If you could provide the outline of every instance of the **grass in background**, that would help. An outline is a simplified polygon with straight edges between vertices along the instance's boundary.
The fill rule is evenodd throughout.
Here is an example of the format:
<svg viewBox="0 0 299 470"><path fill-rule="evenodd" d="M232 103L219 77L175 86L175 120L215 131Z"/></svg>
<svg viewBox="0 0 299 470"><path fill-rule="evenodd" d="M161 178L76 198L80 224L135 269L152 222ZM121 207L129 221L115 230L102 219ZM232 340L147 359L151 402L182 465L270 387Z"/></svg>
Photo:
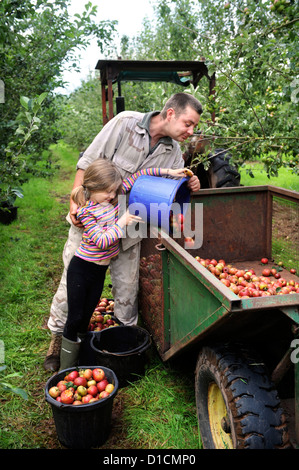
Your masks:
<svg viewBox="0 0 299 470"><path fill-rule="evenodd" d="M274 209L272 225L273 229L272 244L272 255L276 262L282 261L286 269L295 268L298 273L299 271L298 233L298 204L275 196L273 200L274 202ZM241 184L244 186L271 185L299 192L299 176L295 174L289 169L283 167L279 169L279 176L268 178L263 165L260 161L246 164L244 168L239 169L241 176ZM284 223L282 228L277 217L277 211L283 213ZM248 172L249 168L252 172L255 178L251 177Z"/></svg>
<svg viewBox="0 0 299 470"><path fill-rule="evenodd" d="M0 225L0 241L2 249L0 256L0 339L4 345L4 370L0 370L1 414L0 449L32 449L37 448L52 449L61 447L57 439L51 410L44 397L44 385L52 374L43 370L43 363L50 341L50 333L46 326L52 299L58 285L62 271L62 250L67 237L69 226L65 219L69 206L69 195L73 180L78 153L61 143L51 149L61 168L51 180L33 179L24 186L24 198L18 201L18 219L8 226ZM146 375L133 384L120 390L115 399L116 408L122 403L121 415L118 420L119 427L112 429L112 434L104 447L114 449L115 442L118 449L153 448L171 448L184 449L200 447L198 435L193 382L186 373L164 365L155 353ZM13 387L19 387L28 394L27 400L1 385L6 382ZM107 275L103 295L110 296L110 279Z"/></svg>
<svg viewBox="0 0 299 470"><path fill-rule="evenodd" d="M283 167L279 169L279 177L274 177L268 178L266 172L262 163L257 162L250 163L239 169L241 176L241 184L245 186L266 185L271 185L299 192L299 176L291 172L291 170ZM251 170L254 175L253 179L249 174L247 170Z"/></svg>

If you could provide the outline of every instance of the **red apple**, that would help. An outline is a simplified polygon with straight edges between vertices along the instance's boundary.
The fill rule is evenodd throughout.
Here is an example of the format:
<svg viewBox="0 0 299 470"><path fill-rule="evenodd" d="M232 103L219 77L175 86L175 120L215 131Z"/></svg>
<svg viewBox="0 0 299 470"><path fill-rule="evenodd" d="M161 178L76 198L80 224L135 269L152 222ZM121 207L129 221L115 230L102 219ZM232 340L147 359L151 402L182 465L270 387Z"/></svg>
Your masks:
<svg viewBox="0 0 299 470"><path fill-rule="evenodd" d="M104 391L109 382L108 381L107 379L105 379L101 380L101 381L97 383L97 388L99 392L100 392Z"/></svg>
<svg viewBox="0 0 299 470"><path fill-rule="evenodd" d="M92 395L93 397L97 395L98 391L98 389L96 385L91 385L87 390L88 394Z"/></svg>
<svg viewBox="0 0 299 470"><path fill-rule="evenodd" d="M184 222L185 218L183 214L181 213L182 214L178 214L176 218L177 222L182 225Z"/></svg>
<svg viewBox="0 0 299 470"><path fill-rule="evenodd" d="M60 398L61 396L61 402L65 404L72 404L74 400L73 392L71 390L67 389L62 392Z"/></svg>
<svg viewBox="0 0 299 470"><path fill-rule="evenodd" d="M262 264L268 264L268 258L262 258L261 261Z"/></svg>
<svg viewBox="0 0 299 470"><path fill-rule="evenodd" d="M93 397L91 394L88 394L82 397L82 403L85 404L89 403L90 401Z"/></svg>
<svg viewBox="0 0 299 470"><path fill-rule="evenodd" d="M104 379L105 378L105 374L103 370L99 368L95 368L94 370L93 368L93 378L98 382Z"/></svg>
<svg viewBox="0 0 299 470"><path fill-rule="evenodd" d="M194 241L192 237L185 237L184 242L184 246L186 249L190 249L194 247Z"/></svg>
<svg viewBox="0 0 299 470"><path fill-rule="evenodd" d="M270 276L271 272L269 268L268 270L267 268L263 270L262 275L265 276Z"/></svg>
<svg viewBox="0 0 299 470"><path fill-rule="evenodd" d="M76 377L74 381L74 385L78 386L77 387L81 385L85 387L86 387L87 383L87 381L85 377L79 376L80 377Z"/></svg>
<svg viewBox="0 0 299 470"><path fill-rule="evenodd" d="M71 372L67 375L67 380L65 377L65 380L70 381L72 381L72 383L75 379L76 378L79 376L79 372L76 370L75 370Z"/></svg>
<svg viewBox="0 0 299 470"><path fill-rule="evenodd" d="M91 379L93 374L92 369L85 369L83 373L83 377L87 380L90 380Z"/></svg>

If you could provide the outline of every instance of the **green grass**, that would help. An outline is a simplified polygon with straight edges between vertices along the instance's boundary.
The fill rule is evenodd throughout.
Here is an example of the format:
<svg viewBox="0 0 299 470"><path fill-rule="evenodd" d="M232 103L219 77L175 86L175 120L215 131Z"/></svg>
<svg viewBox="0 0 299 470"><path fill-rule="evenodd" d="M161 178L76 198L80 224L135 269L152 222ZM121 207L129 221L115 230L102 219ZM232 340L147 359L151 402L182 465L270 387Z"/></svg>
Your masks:
<svg viewBox="0 0 299 470"><path fill-rule="evenodd" d="M62 270L62 250L67 237L69 225L65 219L69 204L69 193L73 181L78 152L61 143L51 149L61 168L50 180L34 179L24 186L24 199L18 201L18 219L9 226L0 226L0 241L2 249L0 255L0 339L5 348L4 370L0 369L1 413L0 449L52 449L61 447L57 439L51 410L44 397L44 385L51 375L43 370L43 363L50 340L50 333L46 326L52 298L58 286ZM145 376L119 391L114 402L118 414L114 418L111 435L102 448L109 449L201 449L201 444L197 428L196 407L194 393L194 368L181 364L163 364L154 350ZM27 392L28 400L2 386L4 381ZM287 181L279 180L276 185L291 189L298 188L290 175L286 175ZM262 175L263 179L249 179L248 183L242 177L242 184L275 184ZM110 278L108 274L103 295L110 296Z"/></svg>
<svg viewBox="0 0 299 470"><path fill-rule="evenodd" d="M52 299L58 285L62 271L62 250L67 237L69 226L65 218L69 205L69 194L73 181L78 152L61 143L51 149L61 169L50 180L34 179L24 186L24 198L18 201L18 219L8 226L0 225L0 241L2 249L0 255L0 339L4 347L4 363L0 366L1 412L0 449L52 449L61 447L57 439L52 412L44 397L45 383L52 374L43 370L43 362L50 342L50 333L46 326ZM105 444L105 448L133 449L137 448L156 449L192 449L201 447L198 435L193 381L187 372L178 372L176 368L164 365L157 355L154 354L144 377L119 391L115 400L115 407L121 406L121 411L112 430L111 436ZM7 383L12 387L19 387L28 394L27 400L2 384ZM102 295L111 296L109 274Z"/></svg>
<svg viewBox="0 0 299 470"><path fill-rule="evenodd" d="M274 177L268 178L262 163L258 162L254 162L246 165L239 170L241 177L241 184L245 186L266 185L271 185L299 192L299 178L297 174L292 173L290 169L283 167L279 169L279 177ZM253 178L249 175L248 170L250 169L254 176Z"/></svg>

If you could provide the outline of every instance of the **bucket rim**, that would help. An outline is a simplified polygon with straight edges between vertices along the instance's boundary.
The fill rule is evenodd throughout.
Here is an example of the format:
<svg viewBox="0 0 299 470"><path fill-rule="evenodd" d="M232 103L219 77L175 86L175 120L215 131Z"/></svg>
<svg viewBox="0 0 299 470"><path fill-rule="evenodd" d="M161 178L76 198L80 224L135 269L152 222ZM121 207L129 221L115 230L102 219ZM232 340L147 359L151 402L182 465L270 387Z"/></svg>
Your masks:
<svg viewBox="0 0 299 470"><path fill-rule="evenodd" d="M144 328L140 327L136 325L121 325L117 328L124 328L137 329L142 331L146 333L146 338L144 342L138 347L129 351L113 352L102 350L96 347L94 343L101 334L110 334L108 333L104 333L110 330L110 328L95 332L90 341L90 346L95 352L99 352L105 356L114 356L118 357L119 356L123 357L130 356L138 354L141 354L150 347L152 343L152 339L150 333Z"/></svg>

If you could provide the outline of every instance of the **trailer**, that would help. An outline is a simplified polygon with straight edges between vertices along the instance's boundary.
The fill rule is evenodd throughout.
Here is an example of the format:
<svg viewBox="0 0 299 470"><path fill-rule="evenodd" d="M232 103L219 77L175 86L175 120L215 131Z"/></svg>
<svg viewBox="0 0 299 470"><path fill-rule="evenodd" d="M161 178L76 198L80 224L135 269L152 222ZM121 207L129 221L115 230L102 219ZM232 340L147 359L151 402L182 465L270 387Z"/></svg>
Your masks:
<svg viewBox="0 0 299 470"><path fill-rule="evenodd" d="M299 193L270 186L255 186L213 189L204 189L192 194L190 205L191 226L196 227L194 216L198 204L202 205L202 243L198 248L185 249L183 235L177 239L162 229L151 229L141 246L139 303L142 320L150 333L162 361L174 361L178 358L194 359L195 375L195 392L199 429L204 448L231 448L235 449L252 448L291 448L299 445L299 293L294 289L289 289L292 293L283 294L278 288L275 295L249 296L241 297L233 292L199 260L209 259L224 260L225 264L246 271L252 269L259 278L264 268L261 259L268 258L270 268L276 269L288 285L298 285L299 277L284 266L290 263L298 263ZM288 260L280 266L282 257Z"/></svg>

